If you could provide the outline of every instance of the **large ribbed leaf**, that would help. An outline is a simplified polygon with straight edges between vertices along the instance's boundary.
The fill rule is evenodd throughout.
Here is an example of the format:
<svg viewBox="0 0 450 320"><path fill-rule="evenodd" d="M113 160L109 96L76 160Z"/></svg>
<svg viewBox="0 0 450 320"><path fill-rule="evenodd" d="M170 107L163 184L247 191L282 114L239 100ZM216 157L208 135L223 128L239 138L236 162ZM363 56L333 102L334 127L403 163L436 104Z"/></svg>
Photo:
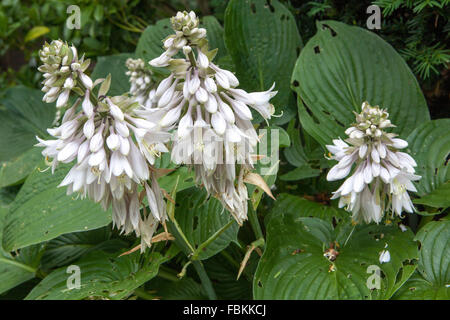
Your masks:
<svg viewBox="0 0 450 320"><path fill-rule="evenodd" d="M414 203L426 205L431 207L440 208L445 208L450 207L450 181L447 181L423 197L414 200Z"/></svg>
<svg viewBox="0 0 450 320"><path fill-rule="evenodd" d="M36 246L32 246L21 250L14 256L0 248L0 294L5 292L30 279L34 278L42 253L43 246L38 245ZM3 197L0 195L0 241L2 237L3 222L9 206L3 201Z"/></svg>
<svg viewBox="0 0 450 320"><path fill-rule="evenodd" d="M292 145L288 148L284 149L284 155L290 164L298 168L296 168L280 176L280 180L287 181L294 181L320 176L319 161L323 159L323 151L321 146L309 135L301 128L295 128L295 119L292 119L289 124L287 131L292 142Z"/></svg>
<svg viewBox="0 0 450 320"><path fill-rule="evenodd" d="M17 184L23 181L42 159L41 148L32 148L17 157L6 162L0 165L0 188L3 187Z"/></svg>
<svg viewBox="0 0 450 320"><path fill-rule="evenodd" d="M116 254L107 254L103 252L93 252L74 264L80 268L81 273L80 288L68 289L67 284L68 277L71 275L67 273L67 267L63 267L54 271L42 280L29 294L26 298L28 300L79 300L89 298L100 299L104 298L117 300L126 298L138 287L157 275L160 265L174 256L169 252L164 256L157 252L153 252L147 257L143 263L139 262L141 256L139 252L120 257Z"/></svg>
<svg viewBox="0 0 450 320"><path fill-rule="evenodd" d="M337 218L337 221L345 220L349 221L350 214L344 210L329 206L325 206L319 203L308 200L307 199L285 193L281 193L277 198L277 201L275 202L271 212L268 219L273 216L280 212L296 214L300 217L316 217L330 222Z"/></svg>
<svg viewBox="0 0 450 320"><path fill-rule="evenodd" d="M450 174L447 163L447 157L450 152L450 132L448 129L450 126L450 119L438 119L423 123L413 130L408 138L410 154L416 161L418 165L416 169L418 175L422 176L421 180L416 183L419 195L423 196L431 192L449 180ZM450 197L449 193L447 198Z"/></svg>
<svg viewBox="0 0 450 320"><path fill-rule="evenodd" d="M224 209L219 201L212 197L207 200L206 192L197 188L190 188L176 194L176 203L175 218L190 244L195 248L207 240L227 224L233 219L229 212ZM198 258L202 260L213 256L227 247L231 241L237 241L237 234L239 229L237 223L233 222L227 229L201 252ZM172 231L176 234L175 230Z"/></svg>
<svg viewBox="0 0 450 320"><path fill-rule="evenodd" d="M111 213L103 211L100 205L88 199L80 200L76 195L66 196L66 187L56 188L68 172L69 166L62 166L52 175L50 170L41 173L38 168L30 175L21 189L14 202L10 205L10 209L5 219L2 243L4 248L9 252L29 245L52 239L65 233L95 229L109 224L111 220ZM41 168L46 167L42 164Z"/></svg>
<svg viewBox="0 0 450 320"><path fill-rule="evenodd" d="M283 117L273 120L277 123L283 123L289 120L295 113L295 108L289 107L295 105L290 88L288 75L291 74L297 57L302 47L302 42L296 26L295 19L289 10L277 0L268 2L264 0L231 0L227 7L225 15L225 42L229 53L235 63L237 75L243 88L249 91L261 91L266 90L275 82L278 93L272 100L278 114L283 113Z"/></svg>
<svg viewBox="0 0 450 320"><path fill-rule="evenodd" d="M129 77L125 74L128 70L125 63L128 58L134 58L134 54L130 53L122 53L114 55L99 57L96 65L92 74L92 79L105 78L111 73L111 84L110 89L108 93L109 96L121 95L128 92L130 88Z"/></svg>
<svg viewBox="0 0 450 320"><path fill-rule="evenodd" d="M69 264L84 255L93 251L117 252L120 249L125 247L128 245L125 241L118 239L111 239L111 226L107 226L99 229L82 232L76 232L62 235L48 242L46 246L46 249L41 261L42 269L50 269Z"/></svg>
<svg viewBox="0 0 450 320"><path fill-rule="evenodd" d="M50 127L54 119L55 113L55 105L42 102L43 93L38 90L19 86L7 90L4 98L0 100L0 117L1 121L0 130L0 161L13 159L31 148L37 141L35 135L46 136L46 128Z"/></svg>
<svg viewBox="0 0 450 320"><path fill-rule="evenodd" d="M429 115L425 99L413 74L399 54L386 42L374 33L364 29L334 21L323 21L317 23L317 34L309 40L296 63L292 78L292 86L299 96L299 117L304 128L316 139L322 144L330 143L333 138L344 137L344 131L355 119L353 111L359 112L363 101L367 101L372 105L379 105L383 108L387 108L392 122L398 126L392 130L405 138L420 123L429 119Z"/></svg>
<svg viewBox="0 0 450 320"><path fill-rule="evenodd" d="M421 245L419 256L418 270L426 280L438 286L445 286L450 284L450 221L433 221L428 223L420 229L416 236L416 240L420 241Z"/></svg>
<svg viewBox="0 0 450 320"><path fill-rule="evenodd" d="M407 265L413 259L417 258L417 248L411 231L402 232L396 225L386 226L368 225L358 226L351 232L352 226L345 222L334 229L330 222L317 218L305 217L300 206L297 210L274 210L267 224L267 246L261 259L254 280L253 290L255 299L359 299L390 298L395 291L407 278L398 276L406 271L408 277L414 269ZM384 276L380 281L380 290L370 290L367 285L369 275L368 267L373 265L379 266ZM334 262L327 259L323 254L331 247L331 243L339 253ZM380 265L379 257L386 245L390 253L391 258L389 262ZM314 215L312 210L308 215ZM319 216L321 210L317 210Z"/></svg>
<svg viewBox="0 0 450 320"><path fill-rule="evenodd" d="M450 220L444 221L433 221L428 223L420 229L416 236L416 240L420 241L421 246L419 253L418 272L412 277L405 284L394 297L396 299L423 299L427 300L436 299L450 299L450 249L449 245L450 237Z"/></svg>
<svg viewBox="0 0 450 320"><path fill-rule="evenodd" d="M398 300L450 300L450 288L443 286L435 286L431 283L426 280L417 272L398 290L398 292L394 295L393 299Z"/></svg>

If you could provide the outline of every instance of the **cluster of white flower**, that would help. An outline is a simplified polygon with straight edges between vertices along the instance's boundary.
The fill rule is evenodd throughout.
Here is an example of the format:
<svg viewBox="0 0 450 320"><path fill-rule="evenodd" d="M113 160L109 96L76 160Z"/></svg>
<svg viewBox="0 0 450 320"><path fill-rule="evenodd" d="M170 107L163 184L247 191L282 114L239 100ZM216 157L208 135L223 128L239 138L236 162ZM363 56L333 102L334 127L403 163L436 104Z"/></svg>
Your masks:
<svg viewBox="0 0 450 320"><path fill-rule="evenodd" d="M199 20L194 12L192 10L190 13L184 12L178 12L177 15L171 18L172 27L176 34L167 37L164 42L164 48L167 50L157 58L153 59L150 64L157 67L164 67L168 66L174 62L172 58L174 56L178 53L180 49L187 48L193 46L199 46L207 44L206 37L206 29L197 27L199 26ZM178 61L179 63L183 61Z"/></svg>
<svg viewBox="0 0 450 320"><path fill-rule="evenodd" d="M175 34L167 37L164 42L165 53L149 62L151 66L158 67L167 67L171 72L170 76L163 80L156 89L150 91L149 102L144 109L135 112L166 130L175 127L171 157L173 162L180 164L194 165L198 183L202 183L208 193L219 199L240 224L247 218L247 205L248 195L243 176L253 168L252 155L259 140L256 131L251 123L252 113L249 106L258 111L267 120L274 114L274 106L268 102L277 92L271 88L267 91L250 93L236 88L240 83L232 72L220 68L212 62L216 51L209 51L205 28L198 28L199 22L194 12L178 13L171 21ZM181 49L186 58L173 58Z"/></svg>
<svg viewBox="0 0 450 320"><path fill-rule="evenodd" d="M91 89L93 85L92 80L84 72L89 66L91 60L84 60L84 57L78 58L77 49L73 46L70 47L65 43L60 40L54 40L50 46L47 42L39 52L40 58L43 64L37 69L42 72L44 78L42 90L45 94L43 100L48 103L56 102L56 107L61 108L66 106L69 100L70 92L78 87L79 80L85 89Z"/></svg>
<svg viewBox="0 0 450 320"><path fill-rule="evenodd" d="M135 99L139 103L144 106L150 107L152 105L148 105L150 92L152 89L152 78L151 80L152 73L150 70L145 68L145 62L141 59L135 59L129 58L126 62L126 66L128 70L125 75L129 76L130 88L130 93Z"/></svg>
<svg viewBox="0 0 450 320"><path fill-rule="evenodd" d="M372 107L366 101L362 105L362 112L356 115L356 122L344 132L350 137L344 141L340 139L333 140L334 145L327 145L328 150L334 155L330 158L339 161L329 172L326 178L330 181L339 180L349 175L354 163L356 165L352 175L348 178L334 194L332 199L340 198L339 207L344 207L353 214L352 219L357 222L364 221L368 223L372 221L379 223L384 215L384 211L390 207L393 214L401 215L403 209L412 214L414 208L407 191L417 191L412 181L418 180L422 177L414 175L416 163L412 157L406 153L397 150L407 148L408 143L402 139L396 138L397 134L387 133L383 130L393 126L388 118L389 114L378 106Z"/></svg>
<svg viewBox="0 0 450 320"><path fill-rule="evenodd" d="M81 91L82 95L73 106L67 109L59 127L48 129L49 134L55 138L54 140L44 140L39 138L38 146L44 147L43 154L54 170L58 164L76 162L59 186L67 186L68 194L76 192L95 201L100 202L106 211L112 203L113 215L113 222L121 231L128 233L134 230L142 238L141 251L150 246L153 233L160 222L164 222L167 218L165 204L161 190L158 185L152 165L159 154L168 151L164 144L170 140L170 134L158 129L156 124L146 120L134 113L139 104L127 96L108 97L106 94L109 88L110 78L104 80L96 98L92 91L101 81L94 82L87 76L88 80L84 80L82 86L72 87L77 92ZM50 45L46 44L42 52L52 53L57 51L60 61L72 60L76 53L75 49L68 50L68 45L55 40ZM149 206L152 214L147 215L145 209L142 217L140 210L143 195L147 195ZM54 75L46 68L49 75L48 79L61 76L57 68ZM45 64L55 59L48 53L43 60ZM142 194L139 194L139 186L143 186ZM77 109L80 103L82 107L80 111ZM90 82L89 86L83 84ZM146 182L150 179L150 185ZM70 69L69 74L74 72Z"/></svg>

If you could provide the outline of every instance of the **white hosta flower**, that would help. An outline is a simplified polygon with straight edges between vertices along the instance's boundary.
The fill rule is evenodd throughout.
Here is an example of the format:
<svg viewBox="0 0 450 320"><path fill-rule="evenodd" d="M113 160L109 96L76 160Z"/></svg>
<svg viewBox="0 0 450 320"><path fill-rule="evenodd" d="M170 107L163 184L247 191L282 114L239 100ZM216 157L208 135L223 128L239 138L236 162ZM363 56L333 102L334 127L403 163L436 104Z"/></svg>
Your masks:
<svg viewBox="0 0 450 320"><path fill-rule="evenodd" d="M172 27L176 33L168 36L163 42L166 51L160 56L150 61L152 66L159 67L167 67L173 58L181 48L187 55L190 49L187 45L194 46L201 44L201 42L206 40L206 29L197 27L199 26L199 21L196 15L193 11L189 12L183 11L185 12L178 12L177 15L171 18ZM203 64L207 62L203 57L201 60Z"/></svg>
<svg viewBox="0 0 450 320"><path fill-rule="evenodd" d="M169 133L156 130L156 125L136 115L133 111L137 104L131 99L125 96L107 97L94 105L87 90L82 105L81 111L76 111L81 98L66 112L59 127L47 130L56 139L50 140L39 139L37 146L45 147L42 153L50 161L53 171L58 163L75 163L59 186L66 186L68 194L76 192L95 201L100 202L105 210L111 205L113 210L113 224L126 234L134 230L142 239L141 247L142 251L151 244L151 238L159 222L164 222L167 218L161 190L158 185L155 177L149 169L149 163L153 164L159 153L168 151L163 144L170 139ZM138 192L138 185L143 186L145 194L149 195L148 200L152 216L141 215L141 198ZM146 182L150 179L150 185Z"/></svg>
<svg viewBox="0 0 450 320"><path fill-rule="evenodd" d="M134 97L136 101L145 106L149 103L152 103L148 101L155 92L151 78L152 76L152 72L145 68L145 62L141 59L134 59L130 58L126 60L126 65L129 70L125 74L129 76L130 88L130 94Z"/></svg>
<svg viewBox="0 0 450 320"><path fill-rule="evenodd" d="M413 214L414 207L407 191L417 192L416 188L412 182L421 179L415 173L414 167L418 165L411 156L399 150L407 147L408 143L402 139L396 138L396 134L384 132L384 128L394 127L388 118L389 114L378 106L372 107L366 101L362 105L362 112L356 115L356 123L345 131L349 138L344 141L340 139L333 140L333 145L326 145L331 154L331 158L339 162L328 171L327 180L332 181L343 179L353 172L344 182L333 195L332 199L340 198L339 207L344 207L353 214L353 219L357 222L364 221L368 223L372 221L380 222L386 209L390 208L393 214L401 215L403 210Z"/></svg>
<svg viewBox="0 0 450 320"><path fill-rule="evenodd" d="M82 85L84 89L92 89L93 83L91 79L84 72L89 66L90 61L78 57L77 49L73 46L69 47L69 45L59 40L54 40L49 44L45 44L42 50L39 51L40 58L43 64L38 69L43 75L44 78L42 90L45 94L42 100L48 103L56 102L56 108L62 108L67 106L71 91L78 85Z"/></svg>
<svg viewBox="0 0 450 320"><path fill-rule="evenodd" d="M240 224L247 216L247 190L243 181L243 174L253 168L252 156L258 142L258 136L251 122L253 117L250 108L256 109L265 119L270 119L274 112L274 107L269 101L277 92L273 91L274 85L268 91L250 93L238 88L239 81L232 72L222 69L212 62L213 52L207 50L206 30L198 27L198 20L194 13L183 12L172 18L172 23L175 34L168 36L164 42L165 53L149 62L154 67L168 66L172 73L160 83L151 99L151 105L147 104L145 108L136 112L141 116L167 130L176 127L173 138L172 159L177 164L194 165L197 181L203 185L209 193L218 198ZM184 52L185 59L172 59L179 52ZM237 171L240 175L236 183Z"/></svg>
<svg viewBox="0 0 450 320"><path fill-rule="evenodd" d="M384 250L380 253L379 260L380 264L387 263L390 261L390 252L388 250Z"/></svg>

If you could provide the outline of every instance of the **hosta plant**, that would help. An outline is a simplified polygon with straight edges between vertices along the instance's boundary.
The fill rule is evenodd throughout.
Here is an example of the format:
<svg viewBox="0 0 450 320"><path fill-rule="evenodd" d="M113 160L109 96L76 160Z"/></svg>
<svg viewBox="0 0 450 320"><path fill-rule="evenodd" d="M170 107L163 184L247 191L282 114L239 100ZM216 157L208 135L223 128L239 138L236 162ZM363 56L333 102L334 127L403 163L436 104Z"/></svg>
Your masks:
<svg viewBox="0 0 450 320"><path fill-rule="evenodd" d="M214 17L184 11L147 27L138 41L135 52L87 59L73 44L61 39L48 40L40 49L38 70L42 75L41 91L24 87L9 88L1 100L0 197L0 294L6 298L47 299L449 299L449 249L450 223L447 217L450 195L448 161L450 146L449 118L431 120L425 99L414 76L400 55L387 43L371 31L334 21L317 21L317 33L303 45L294 15L280 2L230 0L226 8L223 25Z"/></svg>

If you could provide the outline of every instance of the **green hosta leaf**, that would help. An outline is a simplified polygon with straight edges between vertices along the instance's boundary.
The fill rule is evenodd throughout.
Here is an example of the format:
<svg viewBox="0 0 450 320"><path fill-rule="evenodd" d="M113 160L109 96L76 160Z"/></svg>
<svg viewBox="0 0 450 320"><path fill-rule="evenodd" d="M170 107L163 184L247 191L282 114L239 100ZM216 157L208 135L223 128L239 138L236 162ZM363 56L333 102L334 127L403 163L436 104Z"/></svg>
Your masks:
<svg viewBox="0 0 450 320"><path fill-rule="evenodd" d="M169 260L171 256L164 256L157 252L153 252L140 264L140 252L120 257L116 254L107 254L103 252L93 252L74 264L79 267L81 272L80 289L68 289L67 284L68 277L72 274L67 273L67 267L63 267L54 271L42 280L29 294L25 299L30 300L78 300L88 298L103 298L117 300L126 298L138 287L157 275L160 265Z"/></svg>
<svg viewBox="0 0 450 320"><path fill-rule="evenodd" d="M304 165L297 168L287 173L280 176L280 179L284 181L293 181L310 178L319 176L320 175L320 171L321 170L312 168L308 165Z"/></svg>
<svg viewBox="0 0 450 320"><path fill-rule="evenodd" d="M259 135L263 134L269 136L266 138L271 140L269 141L276 141L278 144L279 148L289 147L291 143L289 135L283 128L275 125L272 125L265 128L263 128L259 131ZM268 144L271 145L271 143ZM273 134L273 139L272 137Z"/></svg>
<svg viewBox="0 0 450 320"><path fill-rule="evenodd" d="M47 136L46 129L51 126L55 116L55 105L42 102L43 95L39 90L18 86L7 90L3 99L0 99L0 115L1 122L0 129L0 161L13 159L31 148L37 141L35 135L43 136ZM1 108L2 104L5 108Z"/></svg>
<svg viewBox="0 0 450 320"><path fill-rule="evenodd" d="M369 225L357 226L353 231L351 226L345 223L334 229L331 222L317 218L303 217L307 215L320 215L320 209L311 209L309 214L305 213L302 205L297 209L287 210L283 207L273 210L267 224L267 246L261 259L254 280L253 290L255 299L352 299L389 298L399 286L397 279L398 275L406 268L409 274L411 267L405 264L417 257L417 248L411 231L402 232L397 226L385 226ZM384 275L380 281L380 290L371 291L367 285L370 274L368 267L373 265L380 267ZM324 255L332 242L339 254L334 262L328 260ZM379 256L387 243L391 258L388 263L380 264ZM399 281L404 282L404 278Z"/></svg>
<svg viewBox="0 0 450 320"><path fill-rule="evenodd" d="M237 74L243 88L249 91L261 91L269 89L275 81L275 89L279 93L270 101L274 104L277 114L283 113L283 118L274 118L273 122L278 124L287 122L295 113L295 102L292 97L287 76L291 73L299 52L302 47L302 42L296 26L295 19L289 10L277 0L272 0L269 4L263 0L231 0L227 7L225 15L225 42L229 53L235 63Z"/></svg>
<svg viewBox="0 0 450 320"><path fill-rule="evenodd" d="M300 136L300 129L295 128L295 121L291 120L288 127L287 131L289 135L292 142L292 145L284 150L284 154L289 163L296 167L300 167L308 164L309 159L303 146Z"/></svg>
<svg viewBox="0 0 450 320"><path fill-rule="evenodd" d="M206 16L202 18L203 27L207 30L207 38L209 41L209 49L211 50L217 48L218 50L217 54L215 59L219 59L222 57L227 55L227 52L224 41L224 31L218 20L213 16Z"/></svg>
<svg viewBox="0 0 450 320"><path fill-rule="evenodd" d="M266 224L271 217L276 217L279 212L283 212L295 215L295 214L301 217L314 217L331 222L335 219L338 221L349 221L350 217L350 214L342 209L338 209L334 207L330 206L326 206L319 203L308 200L304 198L292 195L285 193L281 193L278 197L272 209L270 214L267 218Z"/></svg>
<svg viewBox="0 0 450 320"><path fill-rule="evenodd" d="M171 26L170 19L164 19L157 21L155 25L148 26L142 34L138 42L136 49L136 57L143 59L146 63L155 58L159 56L164 52L163 43L164 39L169 35L173 33L173 30Z"/></svg>
<svg viewBox="0 0 450 320"><path fill-rule="evenodd" d="M40 148L32 148L27 151L16 158L8 161L0 165L0 188L3 187L17 184L23 181L42 159L41 150Z"/></svg>
<svg viewBox="0 0 450 320"><path fill-rule="evenodd" d="M127 243L119 239L111 239L111 226L84 232L76 232L62 235L48 242L46 249L41 261L43 269L49 269L66 265L78 259L82 256L90 252L95 251L116 252L120 249L126 247Z"/></svg>
<svg viewBox="0 0 450 320"><path fill-rule="evenodd" d="M416 236L416 240L420 241L421 245L419 256L418 269L421 275L429 282L438 287L448 286L450 283L450 248L449 244L450 240L450 221L433 221L428 223L420 229Z"/></svg>
<svg viewBox="0 0 450 320"><path fill-rule="evenodd" d="M293 144L288 148L284 149L284 155L290 164L297 167L287 173L280 176L280 179L284 181L295 181L320 176L320 169L317 168L321 159L323 159L323 150L314 139L300 128L295 128L295 119L290 121L287 131Z"/></svg>
<svg viewBox="0 0 450 320"><path fill-rule="evenodd" d="M417 272L397 291L398 292L394 295L393 299L398 300L450 300L450 288L443 286L436 286L426 280Z"/></svg>
<svg viewBox="0 0 450 320"><path fill-rule="evenodd" d="M177 192L193 187L195 184L195 176L193 171L186 167L179 167L173 172L158 179L161 188L168 192L172 190L178 178Z"/></svg>
<svg viewBox="0 0 450 320"><path fill-rule="evenodd" d="M79 231L84 231L98 228L109 224L111 220L111 213L103 211L100 205L88 199L75 199L76 195L66 196L66 188L56 188L67 173L70 166L62 166L52 175L50 170L41 173L38 168L29 176L10 208L5 220L3 236L3 246L6 250L11 251L33 244L52 239L62 234Z"/></svg>
<svg viewBox="0 0 450 320"><path fill-rule="evenodd" d="M206 199L206 192L195 188L191 188L176 194L176 203L175 218L189 242L195 248L207 240L232 220L232 216L224 209L219 201L214 198ZM234 221L222 234L211 243L199 254L198 259L202 260L210 257L225 249L231 241L237 241L238 225ZM176 239L177 239L176 232L177 231L173 230Z"/></svg>
<svg viewBox="0 0 450 320"><path fill-rule="evenodd" d="M450 181L446 182L423 197L419 199L414 199L414 203L426 205L431 207L440 208L445 208L450 207Z"/></svg>
<svg viewBox="0 0 450 320"><path fill-rule="evenodd" d="M44 249L43 244L29 247L20 250L18 254L14 257L0 249L0 294L29 280L34 278Z"/></svg>
<svg viewBox="0 0 450 320"><path fill-rule="evenodd" d="M106 78L111 73L111 82L110 89L108 93L109 96L121 95L128 92L130 88L129 77L125 74L128 70L126 67L125 63L128 58L134 58L134 54L130 53L120 53L122 54L113 55L109 56L99 57L96 65L92 74L92 79L102 78Z"/></svg>
<svg viewBox="0 0 450 320"><path fill-rule="evenodd" d="M5 292L17 286L22 283L34 278L43 250L43 246L39 245L37 246L33 246L20 250L14 257L8 252L4 251L0 245L0 294ZM3 223L6 214L8 210L8 206L3 203L3 201L0 201L0 240L2 237Z"/></svg>
<svg viewBox="0 0 450 320"><path fill-rule="evenodd" d="M425 100L416 79L401 56L386 42L374 33L358 27L350 26L334 21L323 21L317 23L317 33L308 42L298 58L292 77L292 87L299 95L298 103L300 120L304 129L322 144L329 144L333 138L344 137L344 131L355 119L353 111L359 112L363 101L388 109L392 123L398 126L392 130L404 138L415 128L417 124L430 118Z"/></svg>
<svg viewBox="0 0 450 320"><path fill-rule="evenodd" d="M446 164L447 158L450 152L450 132L448 129L450 125L450 119L439 119L426 122L421 124L409 135L408 139L410 154L416 161L418 165L415 172L423 177L416 184L419 196L423 196L431 192L449 180L450 172ZM443 191L445 194L445 187L441 191L437 191L438 194ZM447 202L449 197L447 195Z"/></svg>

